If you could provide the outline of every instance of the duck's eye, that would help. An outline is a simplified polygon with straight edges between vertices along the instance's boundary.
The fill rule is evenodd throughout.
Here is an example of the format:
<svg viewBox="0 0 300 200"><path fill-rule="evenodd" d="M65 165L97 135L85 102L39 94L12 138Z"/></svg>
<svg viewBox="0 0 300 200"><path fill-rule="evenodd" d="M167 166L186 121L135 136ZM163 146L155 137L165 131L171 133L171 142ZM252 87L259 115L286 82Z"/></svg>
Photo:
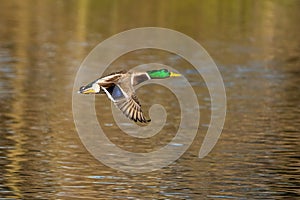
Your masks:
<svg viewBox="0 0 300 200"><path fill-rule="evenodd" d="M79 90L80 91L84 90L85 86L81 86Z"/></svg>

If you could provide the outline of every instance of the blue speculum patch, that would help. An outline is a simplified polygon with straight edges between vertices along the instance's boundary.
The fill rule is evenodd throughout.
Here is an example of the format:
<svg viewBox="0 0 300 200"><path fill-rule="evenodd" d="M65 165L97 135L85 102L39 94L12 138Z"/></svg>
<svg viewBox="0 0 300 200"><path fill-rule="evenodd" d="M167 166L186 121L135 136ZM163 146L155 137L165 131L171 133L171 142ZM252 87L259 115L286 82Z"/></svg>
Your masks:
<svg viewBox="0 0 300 200"><path fill-rule="evenodd" d="M111 94L114 99L117 99L124 98L124 96L121 90L118 86L114 86L116 87L113 87L112 92Z"/></svg>

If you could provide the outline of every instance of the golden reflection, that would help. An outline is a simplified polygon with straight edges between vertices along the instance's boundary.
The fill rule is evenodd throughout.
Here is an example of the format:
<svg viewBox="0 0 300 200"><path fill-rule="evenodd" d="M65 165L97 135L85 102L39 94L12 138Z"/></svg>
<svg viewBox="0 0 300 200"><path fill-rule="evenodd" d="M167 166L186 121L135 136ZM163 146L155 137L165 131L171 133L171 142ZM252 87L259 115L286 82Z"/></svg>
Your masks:
<svg viewBox="0 0 300 200"><path fill-rule="evenodd" d="M88 0L79 0L78 3L78 11L76 24L77 28L76 33L78 42L86 42L87 30L86 31L87 22L87 18L89 2L91 2ZM78 54L81 55L82 55L80 51Z"/></svg>
<svg viewBox="0 0 300 200"><path fill-rule="evenodd" d="M184 1L97 1L89 0L67 1L49 1L1 1L1 34L5 32L3 41L10 45L3 45L18 61L12 64L15 77L9 80L15 95L8 103L11 110L9 114L16 122L7 124L13 134L2 134L13 142L13 147L7 151L6 157L8 164L4 166L3 183L15 196L10 198L26 199L25 192L29 195L38 195L33 191L27 191L32 185L44 192L38 194L47 199L47 195L52 196L56 194L71 196L93 194L96 199L100 193L112 196L119 194L124 196L139 195L146 190L155 198L160 198L164 187L175 193L182 188L191 189L191 198L195 191L208 196L213 189L218 191L227 186L228 191L232 191L231 183L219 179L219 186L214 181L222 175L227 176L230 181L242 175L249 179L247 185L255 184L255 180L243 172L256 167L260 175L265 175L276 174L276 163L280 161L280 167L296 160L292 156L286 160L275 157L272 151L280 146L271 146L265 136L265 126L277 136L273 142L282 145L279 141L289 144L280 148L289 153L297 153L296 137L298 125L294 123L292 128L289 117L293 110L288 113L284 107L279 111L287 115L285 121L280 123L272 118L281 119L271 108L281 103L290 105L291 110L295 104L288 99L299 97L287 89L295 91L297 87L288 88L292 80L286 80L284 76L296 79L297 73L292 76L284 71L287 65L276 68L269 65L278 60L286 64L284 59L291 54L296 55L291 61L297 70L295 63L299 61L298 12L299 3L295 1L284 3L280 1L200 1L196 0ZM94 160L77 144L71 110L71 95L73 79L80 63L87 53L88 49L85 44L93 46L115 33L129 29L144 26L160 26L180 31L201 42L210 42L214 45L207 45L209 53L216 54L219 61L226 66L222 68L226 82L232 83L227 90L230 102L225 131L211 157L199 161L194 158L199 149L197 145L181 159L168 168L142 176L129 176L111 170ZM255 60L259 61L260 66L241 78L237 77L235 64L247 65ZM277 78L263 81L261 68L282 75L285 83L269 86L270 82L277 82ZM34 164L44 161L43 169L35 174L24 174L23 169L32 167L30 163L34 159ZM46 131L37 136L31 132L30 123L42 125L52 130L51 134ZM205 99L199 85L196 86L203 101L201 119L209 118L210 110L205 107ZM27 146L34 146L43 157L30 158ZM277 135L278 130L270 130L275 127L295 129L295 133L283 132ZM255 162L257 157L264 161L272 160L273 164L268 162L261 169ZM88 180L89 175L104 175L102 180ZM28 111L34 106L35 115L34 122L28 115ZM267 178L259 185L266 188L272 185ZM272 99L256 103L257 96ZM275 168L268 174L264 170L271 165ZM120 63L120 67L129 64L130 58ZM252 46L256 49L243 54L240 50L249 50ZM51 180L55 187L45 190ZM261 114L265 103L268 108L268 112ZM35 97L30 97L32 90L37 87ZM201 188L208 187L212 190L199 191L199 184ZM239 46L239 50L229 51L233 46ZM43 173L49 179L42 179L39 174ZM268 144L271 150L266 154L265 148ZM50 143L45 143L45 138L52 138ZM251 151L256 151L257 155L251 156ZM111 131L110 136L120 133ZM263 123L273 123L272 127ZM256 120L258 114L262 121ZM255 150L261 148L261 154ZM252 66L241 66L248 69ZM291 138L285 141L287 135ZM125 144L129 141L119 141ZM283 177L284 171L278 177ZM118 191L115 187L123 188ZM240 167L233 167L236 163ZM111 120L111 114L107 119ZM48 175L52 173L54 178Z"/></svg>
<svg viewBox="0 0 300 200"><path fill-rule="evenodd" d="M12 33L12 39L15 43L15 53L17 57L25 58L21 62L17 62L15 66L15 72L16 78L11 83L13 86L15 96L13 101L11 102L12 106L12 110L10 114L16 121L16 123L10 123L10 128L14 132L8 138L14 140L15 144L14 148L8 151L7 156L11 162L10 167L5 171L8 172L4 175L6 178L7 186L13 189L15 195L20 198L24 198L20 186L22 185L23 179L19 176L23 169L21 163L27 160L24 156L27 150L22 147L27 142L28 138L26 134L21 129L25 126L24 121L25 111L26 105L23 104L26 102L26 95L24 95L26 82L26 70L25 66L28 58L28 44L30 36L30 27L29 23L30 13L29 4L24 1L20 1L15 6L19 8L14 13L17 20L16 26Z"/></svg>

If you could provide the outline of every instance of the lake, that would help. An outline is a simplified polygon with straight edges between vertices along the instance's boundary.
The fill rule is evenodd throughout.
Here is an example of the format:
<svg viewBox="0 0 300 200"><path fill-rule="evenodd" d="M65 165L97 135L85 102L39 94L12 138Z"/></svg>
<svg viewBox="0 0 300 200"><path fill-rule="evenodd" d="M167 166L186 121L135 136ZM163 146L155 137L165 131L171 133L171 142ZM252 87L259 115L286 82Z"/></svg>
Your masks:
<svg viewBox="0 0 300 200"><path fill-rule="evenodd" d="M300 122L300 34L300 1L294 0L281 1L195 0L182 1L168 0L139 1L135 0L116 1L76 0L60 1L56 0L32 1L1 0L0 12L0 199L266 199L298 199L300 195L300 150L299 146ZM92 156L81 141L75 126L72 110L73 87L77 71L85 58L96 45L115 34L138 27L163 27L183 33L192 38L204 47L218 67L225 85L227 101L227 109L224 127L221 136L212 151L204 158L198 158L199 150L209 126L212 111L210 95L202 76L185 60L171 53L150 49L135 51L122 56L110 65L108 71L127 69L146 63L158 62L175 68L188 80L196 95L199 105L200 121L190 121L199 124L196 137L191 145L180 158L169 165L155 171L143 173L128 173L106 166ZM175 135L180 123L180 110L175 96L167 89L158 85L145 85L138 89L137 93L147 117L149 108L154 104L163 105L168 114L165 125L161 132L150 138L137 138L124 133L119 129L114 120L109 99L104 96L96 96L95 101L97 119L111 142L130 152L152 152L168 144ZM130 122L125 126L132 126Z"/></svg>

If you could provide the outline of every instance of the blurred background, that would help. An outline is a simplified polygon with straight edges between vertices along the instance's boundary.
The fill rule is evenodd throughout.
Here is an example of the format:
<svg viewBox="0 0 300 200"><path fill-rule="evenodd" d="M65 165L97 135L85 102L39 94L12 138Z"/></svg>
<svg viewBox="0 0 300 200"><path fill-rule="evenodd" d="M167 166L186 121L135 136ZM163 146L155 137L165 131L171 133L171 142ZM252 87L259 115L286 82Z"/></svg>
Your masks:
<svg viewBox="0 0 300 200"><path fill-rule="evenodd" d="M166 0L162 1L128 0L119 1L73 0L52 0L36 1L0 0L0 199L166 199L295 199L299 198L300 170L300 150L299 146L300 120L300 89L300 25L300 0L275 1L233 0L228 1L216 0ZM74 125L72 113L72 92L74 79L81 62L98 43L119 32L134 28L146 26L163 27L179 31L193 38L205 48L217 64L224 80L227 96L227 115L223 132L217 144L211 153L203 159L198 159L198 152L210 120L210 99L204 82L199 74L183 60L169 53L146 50L129 53L114 62L111 67L130 69L130 67L149 62L158 62L170 65L182 73L191 83L196 93L200 104L201 120L198 134L193 144L181 158L169 166L154 172L143 174L128 174L116 171L102 164L91 156L80 141ZM145 107L146 114L151 104L159 102L170 111L166 128L154 138L145 140L137 139L121 133L111 117L110 104L106 97L96 97L96 105L99 116L99 122L103 124L110 139L121 147L129 151L151 151L166 144L174 135L178 127L176 116L180 113L176 99L172 94L163 88L157 87L154 93L150 95L146 89L139 89L138 94ZM170 95L175 103L170 103Z"/></svg>

